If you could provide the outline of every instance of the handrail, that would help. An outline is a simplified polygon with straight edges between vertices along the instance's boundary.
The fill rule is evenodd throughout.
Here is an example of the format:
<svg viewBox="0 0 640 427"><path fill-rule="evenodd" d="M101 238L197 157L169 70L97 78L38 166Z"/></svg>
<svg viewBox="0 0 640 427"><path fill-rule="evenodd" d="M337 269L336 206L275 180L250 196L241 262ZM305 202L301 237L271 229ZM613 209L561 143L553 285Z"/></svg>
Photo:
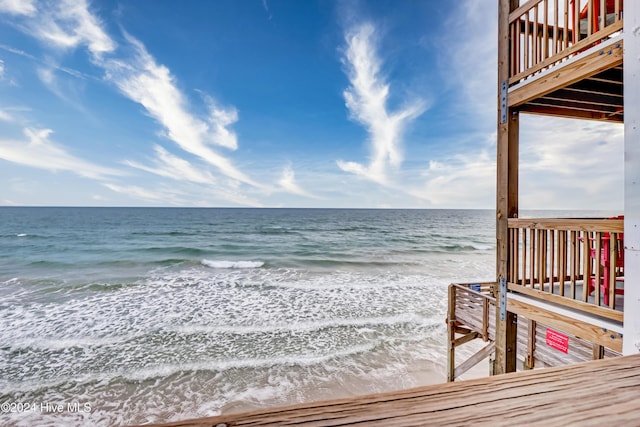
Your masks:
<svg viewBox="0 0 640 427"><path fill-rule="evenodd" d="M619 321L623 318L621 311L616 310L616 295L622 291L616 288L616 284L623 271L623 251L624 221L620 219L508 219L508 261L507 282L510 290L530 295L542 299Z"/></svg>
<svg viewBox="0 0 640 427"><path fill-rule="evenodd" d="M583 51L622 30L623 26L623 0L530 0L509 14L510 60L509 85L514 84Z"/></svg>
<svg viewBox="0 0 640 427"><path fill-rule="evenodd" d="M448 382L453 381L469 369L488 357L494 351L495 329L495 298L490 295L490 288L496 285L493 282L470 284L450 284L448 291L448 307L447 320L449 337L448 341L447 364L448 368L447 377ZM477 338L490 343L457 367L455 353L458 347Z"/></svg>
<svg viewBox="0 0 640 427"><path fill-rule="evenodd" d="M531 228L541 230L563 230L567 231L571 230L613 232L624 232L624 223L622 220L602 219L588 219L556 218L510 218L508 221L508 228Z"/></svg>

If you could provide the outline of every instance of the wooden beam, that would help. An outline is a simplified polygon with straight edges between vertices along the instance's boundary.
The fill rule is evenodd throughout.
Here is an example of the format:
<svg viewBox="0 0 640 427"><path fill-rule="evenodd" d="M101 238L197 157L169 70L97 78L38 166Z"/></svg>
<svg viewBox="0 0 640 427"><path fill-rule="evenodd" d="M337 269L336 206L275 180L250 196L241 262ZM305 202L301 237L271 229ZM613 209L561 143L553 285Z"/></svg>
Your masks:
<svg viewBox="0 0 640 427"><path fill-rule="evenodd" d="M606 106L593 103L576 101L571 101L564 99L555 98L548 94L546 97L538 98L528 103L527 105L555 107L573 110L600 113L607 115L611 114L615 114L623 110L623 106Z"/></svg>
<svg viewBox="0 0 640 427"><path fill-rule="evenodd" d="M541 300L557 304L574 309L579 310L618 322L622 323L623 319L623 312L604 307L594 305L589 303L549 293L512 283L508 283L508 289L518 293L535 297Z"/></svg>
<svg viewBox="0 0 640 427"><path fill-rule="evenodd" d="M493 352L495 348L495 343L491 342L473 355L459 366L455 370L455 378L459 377L483 360L490 356Z"/></svg>
<svg viewBox="0 0 640 427"><path fill-rule="evenodd" d="M584 231L591 231L612 232L619 233L624 232L624 221L620 219L580 219L558 218L513 218L508 220L508 226L511 228L522 228L547 229L571 231L575 230Z"/></svg>
<svg viewBox="0 0 640 427"><path fill-rule="evenodd" d="M555 106L560 106L564 105L580 107L581 106L590 109L594 109L611 110L611 112L624 109L623 98L612 96L607 96L596 94L592 94L581 92L574 92L562 89L561 90L555 91L537 100L531 101L533 102L540 101ZM573 104L562 104L570 101ZM553 102L558 100L558 103Z"/></svg>
<svg viewBox="0 0 640 427"><path fill-rule="evenodd" d="M578 81L567 87L564 89L571 90L579 90L591 93L623 97L623 85L616 83L612 83L598 82L592 79L583 79L585 80Z"/></svg>
<svg viewBox="0 0 640 427"><path fill-rule="evenodd" d="M455 347L459 347L459 346L482 336L479 332L471 332L461 337L456 339L452 342L452 346Z"/></svg>
<svg viewBox="0 0 640 427"><path fill-rule="evenodd" d="M456 331L456 321L455 317L456 299L456 291L457 287L455 285L451 284L448 289L448 311L447 318L448 336L447 340L448 344L447 349L447 381L450 382L454 380L455 376L455 348L454 344Z"/></svg>
<svg viewBox="0 0 640 427"><path fill-rule="evenodd" d="M565 316L521 301L510 299L508 302L508 310L516 313L546 326L566 332L597 344L602 345L617 352L622 352L622 334L617 332L605 329L600 326L591 324L577 319Z"/></svg>
<svg viewBox="0 0 640 427"><path fill-rule="evenodd" d="M519 116L516 109L510 108L506 111L498 111L497 124L497 180L496 203L496 269L497 287L500 283L500 278L507 280L508 262L508 218L517 217L518 211L518 148ZM496 334L495 338L496 353L495 362L493 366L493 375L516 371L516 356L517 316L508 312L504 319L500 319L500 293L494 288L494 295L496 299ZM504 85L508 86L510 57L510 46L509 13L519 8L519 0L501 0L499 4L498 19L498 105L500 110L501 100L501 90ZM502 113L507 113L504 118Z"/></svg>
<svg viewBox="0 0 640 427"><path fill-rule="evenodd" d="M623 68L619 67L612 67L589 78L591 80L607 83L610 83L619 85L623 85ZM608 49L604 49L607 51L608 53Z"/></svg>
<svg viewBox="0 0 640 427"><path fill-rule="evenodd" d="M516 107L552 92L570 85L580 80L594 75L622 63L623 47L623 42L619 41L613 46L601 49L585 56L577 59L569 64L551 69L544 75L530 82L516 88L509 93L508 100L509 107Z"/></svg>
<svg viewBox="0 0 640 427"><path fill-rule="evenodd" d="M624 98L621 96L596 93L578 90L574 90L570 88L566 88L555 91L544 97L544 99L548 99L571 100L575 102L606 106L623 107L623 102Z"/></svg>
<svg viewBox="0 0 640 427"><path fill-rule="evenodd" d="M527 351L527 358L525 362L525 367L528 369L533 369L535 366L535 356L534 356L536 345L537 324L535 320L530 320L529 318L528 323Z"/></svg>
<svg viewBox="0 0 640 427"><path fill-rule="evenodd" d="M624 116L623 112L610 114L607 114L599 112L591 112L555 107L532 105L534 104L527 104L521 108L520 112L531 114L542 115L567 118L580 119L599 121L606 121L620 123L624 123Z"/></svg>

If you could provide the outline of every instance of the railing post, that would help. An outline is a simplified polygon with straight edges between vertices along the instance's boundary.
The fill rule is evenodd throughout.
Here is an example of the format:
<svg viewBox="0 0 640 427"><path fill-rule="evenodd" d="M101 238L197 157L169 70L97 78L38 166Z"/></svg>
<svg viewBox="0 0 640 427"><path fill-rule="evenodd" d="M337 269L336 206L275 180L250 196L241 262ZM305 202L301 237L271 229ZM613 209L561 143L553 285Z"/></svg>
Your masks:
<svg viewBox="0 0 640 427"><path fill-rule="evenodd" d="M507 108L498 112L497 128L497 186L496 217L497 269L496 273L497 283L502 278L506 279L508 274L508 241L508 218L518 217L518 149L519 119L518 110ZM503 321L499 317L500 298L494 287L497 299L496 310L496 345L495 350L496 356L493 373L498 374L515 371L516 367L515 347L516 339L514 321L515 315L509 312ZM519 7L519 0L500 0L498 15L498 105L509 104L502 97L507 95L502 92L505 83L508 87L511 41L509 27L509 14Z"/></svg>
<svg viewBox="0 0 640 427"><path fill-rule="evenodd" d="M455 326L456 320L455 320L456 294L456 286L452 284L449 285L448 300L448 309L447 322L448 334L447 357L447 382L453 382L455 379L455 347L454 343L455 339Z"/></svg>

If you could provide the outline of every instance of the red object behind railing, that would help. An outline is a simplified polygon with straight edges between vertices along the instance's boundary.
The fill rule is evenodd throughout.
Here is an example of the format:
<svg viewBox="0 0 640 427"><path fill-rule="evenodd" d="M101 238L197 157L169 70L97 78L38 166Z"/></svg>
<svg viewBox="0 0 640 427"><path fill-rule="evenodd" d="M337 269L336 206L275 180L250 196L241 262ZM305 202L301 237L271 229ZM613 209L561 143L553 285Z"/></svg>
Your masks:
<svg viewBox="0 0 640 427"><path fill-rule="evenodd" d="M573 28L579 30L573 32L573 42L575 43L581 39L586 37L591 34L600 30L601 15L600 10L600 1L596 0L592 2L591 25L591 31L588 31L589 7L589 0L583 7L579 14L579 24L574 23ZM606 0L605 25L606 26L613 22L616 12L616 0ZM579 0L570 0L572 15L575 21L576 12L575 8L580 2ZM623 4L621 1L619 8L619 13L622 14L623 8Z"/></svg>
<svg viewBox="0 0 640 427"><path fill-rule="evenodd" d="M601 239L602 243L601 252L599 257L599 261L603 268L603 275L599 278L601 294L603 295L604 305L609 307L609 290L612 285L615 289L614 293L617 295L624 295L624 289L617 289L615 281L624 281L624 276L618 274L624 270L624 233L617 233L615 244L616 257L615 258L615 265L613 266L610 258L611 250L611 237L610 233L603 233ZM592 276L589 283L589 294L594 292L597 278ZM589 252L591 260L597 260L598 256L594 247L591 247ZM614 278L614 283L611 283L611 268L615 268L616 272ZM624 216L619 216L608 219L624 219Z"/></svg>

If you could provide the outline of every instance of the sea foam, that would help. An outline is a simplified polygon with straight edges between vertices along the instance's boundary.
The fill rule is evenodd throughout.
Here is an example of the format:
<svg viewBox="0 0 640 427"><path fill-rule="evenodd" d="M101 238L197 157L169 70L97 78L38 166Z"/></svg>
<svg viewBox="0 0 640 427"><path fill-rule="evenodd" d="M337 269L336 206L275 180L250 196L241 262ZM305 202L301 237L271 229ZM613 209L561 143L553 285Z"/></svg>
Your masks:
<svg viewBox="0 0 640 427"><path fill-rule="evenodd" d="M258 261L236 261L216 260L212 260L202 259L201 264L211 268L226 269L242 269L259 268L264 266L264 262Z"/></svg>

